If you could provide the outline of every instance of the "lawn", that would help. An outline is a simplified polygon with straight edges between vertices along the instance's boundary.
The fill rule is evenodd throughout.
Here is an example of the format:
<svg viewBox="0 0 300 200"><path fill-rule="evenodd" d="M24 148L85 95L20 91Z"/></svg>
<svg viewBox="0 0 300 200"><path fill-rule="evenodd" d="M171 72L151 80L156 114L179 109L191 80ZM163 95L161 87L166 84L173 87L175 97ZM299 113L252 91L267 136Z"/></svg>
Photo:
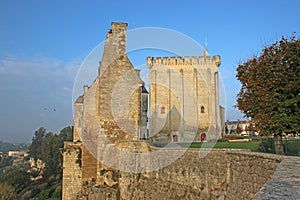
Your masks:
<svg viewBox="0 0 300 200"><path fill-rule="evenodd" d="M181 143L179 144L183 147L197 148L201 148L202 144L204 144L203 147L203 148L207 147L220 148L237 149L249 149L254 152L258 152L258 148L260 143L260 141L252 141L250 142L218 142L214 144L215 143L205 143L199 142L191 143L190 145L185 143Z"/></svg>

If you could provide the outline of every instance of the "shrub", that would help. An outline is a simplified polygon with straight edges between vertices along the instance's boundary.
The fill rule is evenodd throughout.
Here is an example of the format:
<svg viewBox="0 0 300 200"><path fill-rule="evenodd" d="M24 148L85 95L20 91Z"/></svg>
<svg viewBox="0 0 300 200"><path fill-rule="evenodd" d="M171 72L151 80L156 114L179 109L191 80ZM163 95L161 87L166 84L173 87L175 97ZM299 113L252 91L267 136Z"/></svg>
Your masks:
<svg viewBox="0 0 300 200"><path fill-rule="evenodd" d="M228 134L224 137L228 140L232 140L239 139L243 139L244 137L239 135L233 134Z"/></svg>
<svg viewBox="0 0 300 200"><path fill-rule="evenodd" d="M300 140L286 140L284 143L285 155L294 156L300 156Z"/></svg>
<svg viewBox="0 0 300 200"><path fill-rule="evenodd" d="M259 151L267 153L275 153L275 147L274 138L266 138L262 139L262 140L259 146Z"/></svg>

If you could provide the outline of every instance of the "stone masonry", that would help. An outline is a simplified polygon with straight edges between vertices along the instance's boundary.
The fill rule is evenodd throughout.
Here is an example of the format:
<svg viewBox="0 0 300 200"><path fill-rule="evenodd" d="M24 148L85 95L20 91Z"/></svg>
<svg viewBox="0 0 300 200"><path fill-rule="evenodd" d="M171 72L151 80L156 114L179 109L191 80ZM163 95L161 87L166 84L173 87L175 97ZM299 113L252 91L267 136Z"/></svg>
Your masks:
<svg viewBox="0 0 300 200"><path fill-rule="evenodd" d="M220 111L224 114L224 109L220 109L219 105L218 76L219 56L208 56L207 51L201 57L153 58L148 57L147 62L150 72L150 136L147 130L148 93L139 75L139 71L135 69L126 54L126 23L112 23L112 29L108 31L103 55L95 81L89 86L84 86L84 94L78 98L74 104L74 141L64 143L63 161L62 200L83 199L220 199L251 199L260 189L263 185L267 189L274 186L269 181L283 157L237 150L195 149L173 148L178 146L175 142L184 141L214 140L220 137L222 117ZM162 148L153 147L152 143L173 144ZM293 181L289 183L297 185L296 190L300 191L297 184ZM283 183L277 181L274 185ZM255 198L261 198L261 194Z"/></svg>
<svg viewBox="0 0 300 200"><path fill-rule="evenodd" d="M219 100L218 68L220 64L220 56L208 56L206 49L203 56L190 56L181 57L147 58L147 64L150 69L150 135L156 143L181 142L188 142L206 140L215 140L221 138L221 127L224 122L220 122L222 118L220 109ZM205 137L201 138L202 133Z"/></svg>
<svg viewBox="0 0 300 200"><path fill-rule="evenodd" d="M144 84L139 75L139 71L134 69L126 54L126 35L127 23L112 23L112 29L108 31L103 56L99 66L98 75L94 82L89 86L84 86L84 94L78 98L74 104L74 143L78 144L81 143L80 156L80 171L77 178L69 179L72 173L68 171L74 168L78 168L76 163L73 167L67 163L72 161L74 156L74 151L68 154L64 153L66 164L64 168L63 175L65 184L63 188L63 193L64 199L74 199L77 194L70 195L74 192L68 192L68 186L81 184L86 181L95 180L97 184L103 184L103 174L100 173L104 166L99 160L101 160L103 150L107 145L116 143L119 140L136 140L147 137L147 123L148 93L144 86ZM69 149L74 146L70 144L65 144L65 149Z"/></svg>
<svg viewBox="0 0 300 200"><path fill-rule="evenodd" d="M104 184L100 186L94 180L78 182L81 178L81 168L78 155L80 154L80 143L66 143L66 148L64 152L64 171L63 184L64 194L63 199L253 199L299 199L300 189L300 178L297 171L299 167L300 161L300 157L291 157L259 153L254 153L244 150L222 149L189 149L186 151L183 149L164 149L161 155L166 157L162 160L167 160L183 152L183 154L174 163L158 170L141 173L133 173L121 172L109 167L100 171L103 175ZM141 146L137 143L142 143L148 147L148 151L155 151L159 149L152 147L141 141L136 141L134 147L130 141L123 141L121 147L129 151L135 151ZM130 168L140 162L139 159L124 163ZM151 160L153 164L157 158L156 157Z"/></svg>
<svg viewBox="0 0 300 200"><path fill-rule="evenodd" d="M173 156L183 153L183 155L176 159L172 164L157 170L141 173L129 173L107 168L105 172L111 174L115 183L110 186L107 183L102 186L93 185L99 190L82 190L81 194L86 194L80 197L86 199L100 199L103 195L103 190L110 191L110 196L119 197L116 199L198 199L251 199L259 190L272 176L282 158L280 156L257 153L252 153L247 151L224 149L220 150L214 149L189 149L186 151L183 149L164 149L162 155L166 162ZM138 156L136 160L126 163L121 164L126 165L130 168L140 162ZM130 147L134 148L130 142L125 142L127 146L128 151ZM153 157L150 163L155 163L158 157ZM150 147L151 151L156 151L156 148ZM208 154L201 158L200 154ZM159 164L164 165L164 163Z"/></svg>

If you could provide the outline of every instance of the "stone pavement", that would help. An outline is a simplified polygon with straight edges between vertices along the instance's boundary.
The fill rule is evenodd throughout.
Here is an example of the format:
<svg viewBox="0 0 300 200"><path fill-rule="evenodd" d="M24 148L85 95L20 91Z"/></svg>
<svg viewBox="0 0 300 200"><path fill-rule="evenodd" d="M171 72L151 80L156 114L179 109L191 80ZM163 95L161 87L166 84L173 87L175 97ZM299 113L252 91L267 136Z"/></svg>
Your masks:
<svg viewBox="0 0 300 200"><path fill-rule="evenodd" d="M258 193L254 196L253 200L290 200L300 200L300 157L288 156L284 156L284 158L277 168L274 174L271 179L266 183L263 186Z"/></svg>

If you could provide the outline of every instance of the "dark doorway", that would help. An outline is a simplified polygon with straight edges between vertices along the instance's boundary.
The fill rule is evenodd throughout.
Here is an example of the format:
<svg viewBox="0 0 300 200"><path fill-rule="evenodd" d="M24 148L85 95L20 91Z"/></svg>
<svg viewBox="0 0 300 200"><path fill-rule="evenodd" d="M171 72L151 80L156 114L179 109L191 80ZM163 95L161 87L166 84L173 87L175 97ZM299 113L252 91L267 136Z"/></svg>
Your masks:
<svg viewBox="0 0 300 200"><path fill-rule="evenodd" d="M200 138L201 143L202 141L206 141L206 133L202 132L204 133L201 133Z"/></svg>
<svg viewBox="0 0 300 200"><path fill-rule="evenodd" d="M178 142L178 135L173 135L173 142Z"/></svg>

